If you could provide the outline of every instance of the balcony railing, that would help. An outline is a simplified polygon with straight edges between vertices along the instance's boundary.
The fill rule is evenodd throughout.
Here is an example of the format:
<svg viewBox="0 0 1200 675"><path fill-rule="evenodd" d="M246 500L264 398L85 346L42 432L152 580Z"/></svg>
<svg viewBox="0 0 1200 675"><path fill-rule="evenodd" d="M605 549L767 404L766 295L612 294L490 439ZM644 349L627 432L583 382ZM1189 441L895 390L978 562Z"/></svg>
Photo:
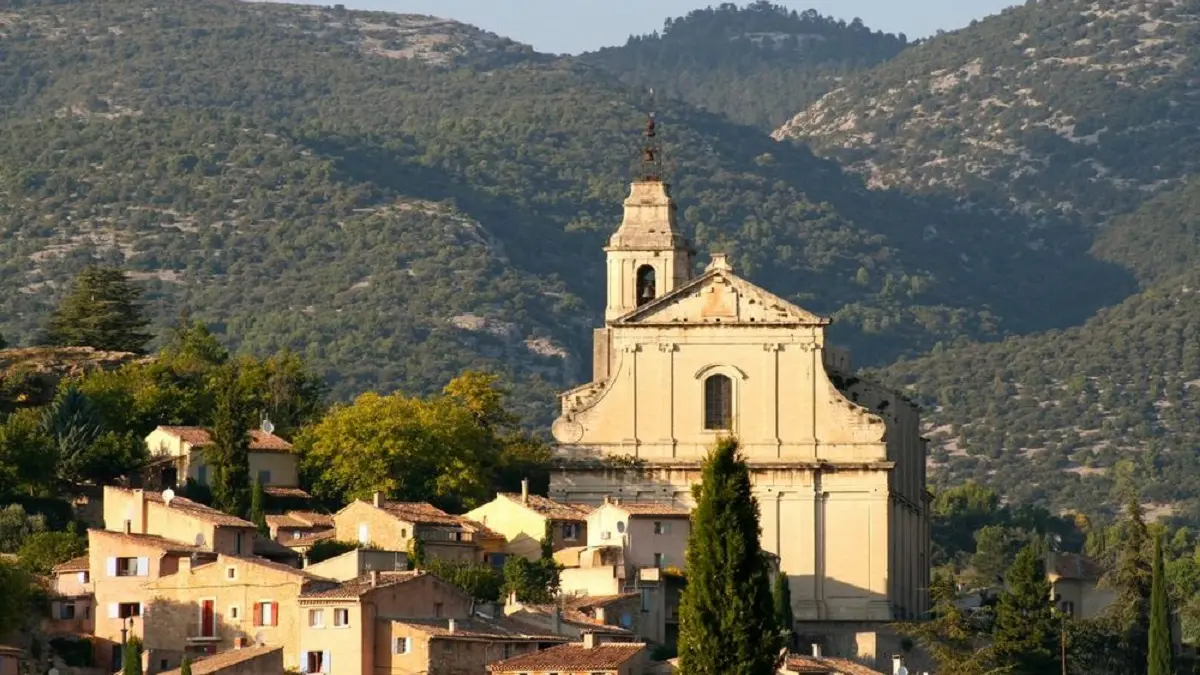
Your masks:
<svg viewBox="0 0 1200 675"><path fill-rule="evenodd" d="M218 642L223 639L214 621L213 625L207 626L197 623L192 623L187 626L187 641L191 643L199 643Z"/></svg>

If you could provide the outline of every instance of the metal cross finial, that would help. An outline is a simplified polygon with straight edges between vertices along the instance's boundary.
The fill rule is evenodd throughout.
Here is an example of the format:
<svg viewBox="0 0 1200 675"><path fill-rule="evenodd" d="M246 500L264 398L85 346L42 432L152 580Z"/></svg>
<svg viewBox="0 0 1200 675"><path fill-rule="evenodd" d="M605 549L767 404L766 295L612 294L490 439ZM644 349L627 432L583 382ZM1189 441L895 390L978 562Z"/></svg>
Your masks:
<svg viewBox="0 0 1200 675"><path fill-rule="evenodd" d="M642 153L642 181L659 181L662 177L662 150L657 138L656 114L654 110L654 90L650 89L651 103L650 110L647 115L646 127L644 132L645 140Z"/></svg>

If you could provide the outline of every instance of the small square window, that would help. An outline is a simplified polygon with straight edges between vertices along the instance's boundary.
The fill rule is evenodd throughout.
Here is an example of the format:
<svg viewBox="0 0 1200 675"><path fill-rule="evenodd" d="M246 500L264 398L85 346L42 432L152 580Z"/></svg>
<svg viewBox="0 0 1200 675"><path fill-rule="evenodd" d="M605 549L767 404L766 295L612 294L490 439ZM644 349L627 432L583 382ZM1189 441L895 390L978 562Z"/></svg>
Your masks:
<svg viewBox="0 0 1200 675"><path fill-rule="evenodd" d="M323 609L311 609L308 613L308 624L310 627L319 628L324 627Z"/></svg>
<svg viewBox="0 0 1200 675"><path fill-rule="evenodd" d="M237 571L236 567L231 566L226 568L226 578L229 580L236 580L237 576Z"/></svg>
<svg viewBox="0 0 1200 675"><path fill-rule="evenodd" d="M228 615L232 620L240 620L240 609L238 605L229 606Z"/></svg>
<svg viewBox="0 0 1200 675"><path fill-rule="evenodd" d="M335 608L333 612L334 626L337 627L345 627L349 625L349 613L348 609L342 608Z"/></svg>
<svg viewBox="0 0 1200 675"><path fill-rule="evenodd" d="M258 473L258 481L261 485L266 486L271 483L271 472L268 470L260 470Z"/></svg>
<svg viewBox="0 0 1200 675"><path fill-rule="evenodd" d="M394 639L394 654L405 654L409 653L411 646L410 638L406 637L398 637Z"/></svg>
<svg viewBox="0 0 1200 675"><path fill-rule="evenodd" d="M434 615L437 619L443 616L443 603L439 602L434 604Z"/></svg>

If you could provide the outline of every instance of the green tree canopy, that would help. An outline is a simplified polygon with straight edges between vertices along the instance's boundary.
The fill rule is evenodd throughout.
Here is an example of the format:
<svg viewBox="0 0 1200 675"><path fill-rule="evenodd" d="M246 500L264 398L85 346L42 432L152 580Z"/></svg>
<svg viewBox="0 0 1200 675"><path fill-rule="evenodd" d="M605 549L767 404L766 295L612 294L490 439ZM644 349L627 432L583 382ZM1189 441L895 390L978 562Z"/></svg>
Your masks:
<svg viewBox="0 0 1200 675"><path fill-rule="evenodd" d="M1170 600L1168 596L1168 581L1164 564L1163 545L1162 536L1155 537L1152 573L1148 643L1148 675L1174 675L1174 644L1172 636L1171 621L1172 616Z"/></svg>
<svg viewBox="0 0 1200 675"><path fill-rule="evenodd" d="M17 553L18 559L22 567L37 575L49 575L53 567L84 554L87 549L87 540L72 532L39 532L31 535L26 539Z"/></svg>
<svg viewBox="0 0 1200 675"><path fill-rule="evenodd" d="M751 491L749 471L734 439L726 438L719 441L704 463L701 483L694 487L696 502L686 556L688 580L680 602L680 632L679 639L680 671L685 675L768 675L774 673L783 641L775 619L767 560L760 547L759 507Z"/></svg>
<svg viewBox="0 0 1200 675"><path fill-rule="evenodd" d="M76 278L74 286L54 312L40 341L44 344L56 346L87 346L102 350L142 353L151 336L142 330L150 323L144 316L139 302L140 292L123 271L115 268L90 266L83 269Z"/></svg>
<svg viewBox="0 0 1200 675"><path fill-rule="evenodd" d="M1055 661L1054 645L1057 634L1056 623L1051 605L1050 588L1042 562L1038 556L1034 546L1030 545L1020 551L1005 576L1005 585L997 605L994 632L994 649L1001 663L1010 667L1011 675L1041 675L1052 671Z"/></svg>

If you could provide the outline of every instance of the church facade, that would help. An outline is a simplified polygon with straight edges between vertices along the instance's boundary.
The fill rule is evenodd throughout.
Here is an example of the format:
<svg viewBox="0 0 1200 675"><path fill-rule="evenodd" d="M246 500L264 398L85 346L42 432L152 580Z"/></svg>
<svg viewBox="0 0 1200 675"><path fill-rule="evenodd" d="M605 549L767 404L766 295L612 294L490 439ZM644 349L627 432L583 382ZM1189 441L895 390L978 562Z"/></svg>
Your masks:
<svg viewBox="0 0 1200 675"><path fill-rule="evenodd" d="M830 322L738 277L724 256L716 253L704 273L694 275L693 252L679 229L668 186L653 176L634 183L624 205L624 220L607 245L607 302L604 327L595 330L593 381L561 394L561 413L552 428L556 443L550 498L597 505L607 498L694 506L691 487L700 480L701 462L718 437L735 436L751 469L753 489L760 506L763 548L779 556L780 569L789 576L794 614L798 622L873 624L921 616L928 609L930 510L926 481L926 441L920 436L918 409L897 394L853 376L848 354L826 343L825 332Z"/></svg>

